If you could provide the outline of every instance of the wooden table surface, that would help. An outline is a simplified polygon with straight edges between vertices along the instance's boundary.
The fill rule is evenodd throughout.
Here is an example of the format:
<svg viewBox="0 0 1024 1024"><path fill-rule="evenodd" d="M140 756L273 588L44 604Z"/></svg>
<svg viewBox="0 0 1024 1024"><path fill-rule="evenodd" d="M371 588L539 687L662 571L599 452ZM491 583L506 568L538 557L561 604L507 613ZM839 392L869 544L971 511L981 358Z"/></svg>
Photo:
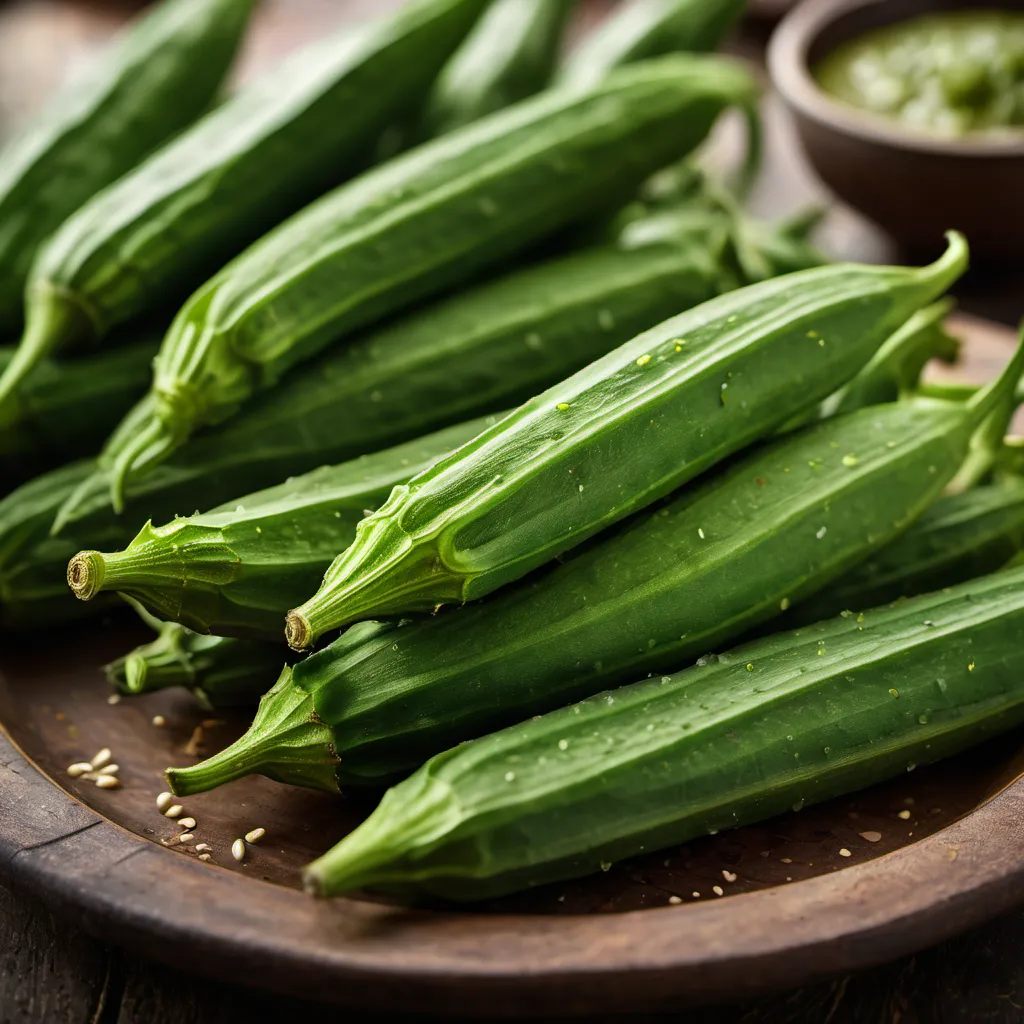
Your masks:
<svg viewBox="0 0 1024 1024"><path fill-rule="evenodd" d="M78 933L26 895L0 887L0 1024L266 1024L306 1020L322 1022L370 1020L370 1014L287 999L180 974ZM841 1024L940 1024L1024 1021L1024 909L1011 911L980 929L911 958L858 975L740 1005L685 1011L687 1024L711 1022ZM0 0L0 137L31 111L102 41L134 5L128 0L86 3L63 0ZM243 76L315 31L315 27L343 16L364 17L400 0L266 0L259 31L244 56ZM828 200L798 152L782 110L768 97L768 159L750 205L764 216L782 215L809 202ZM957 291L962 310L1013 324L1024 312L1024 267L977 267ZM884 235L851 212L833 205L818 238L823 248L835 257L880 261L897 257ZM768 26L757 22L746 25L734 46L746 56L759 61ZM589 0L583 21L597 18L610 0ZM713 149L727 153L736 141L727 126Z"/></svg>

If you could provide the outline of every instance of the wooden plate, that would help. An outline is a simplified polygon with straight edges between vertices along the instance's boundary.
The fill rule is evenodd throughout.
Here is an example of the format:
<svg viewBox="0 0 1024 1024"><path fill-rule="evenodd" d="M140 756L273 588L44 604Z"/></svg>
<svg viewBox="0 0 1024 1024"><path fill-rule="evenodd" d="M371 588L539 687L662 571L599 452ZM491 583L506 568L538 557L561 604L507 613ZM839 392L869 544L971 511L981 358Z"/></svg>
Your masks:
<svg viewBox="0 0 1024 1024"><path fill-rule="evenodd" d="M196 841L211 844L215 861L203 864L192 847L160 845L180 829L155 809L162 769L218 748L245 727L241 718L210 719L184 693L164 692L111 705L99 666L144 637L140 627L123 618L29 638L0 652L0 871L73 917L84 929L158 959L227 980L328 1000L387 1008L482 1015L637 1011L741 996L857 969L939 941L1024 898L1024 735L1019 734L849 798L614 866L602 875L475 907L408 907L365 898L315 902L297 890L300 867L335 842L369 810L367 799L342 801L252 778L185 801L187 813L197 819ZM960 317L958 331L969 340L962 378L985 379L1008 357L1014 337L1007 329ZM67 776L66 765L90 756L108 746L121 767L122 789L105 791ZM229 855L232 840L259 825L268 832L241 865Z"/></svg>

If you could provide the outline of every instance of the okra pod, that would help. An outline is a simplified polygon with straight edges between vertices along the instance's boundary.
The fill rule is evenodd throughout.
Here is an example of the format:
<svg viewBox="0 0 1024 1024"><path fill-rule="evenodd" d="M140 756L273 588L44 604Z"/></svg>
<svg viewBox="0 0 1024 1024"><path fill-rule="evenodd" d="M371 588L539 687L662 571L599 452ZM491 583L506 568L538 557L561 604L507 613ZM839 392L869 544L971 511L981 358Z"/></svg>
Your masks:
<svg viewBox="0 0 1024 1024"><path fill-rule="evenodd" d="M629 253L616 246L597 247L518 270L418 310L300 368L209 437L223 435L237 448L229 471L235 490L218 491L214 503L281 481L284 476L379 449L461 421L514 406L584 366L659 321L736 285L723 255L725 238L699 237L643 247ZM109 516L109 470L101 467L94 478L68 499L58 518L57 530L100 511ZM153 487L144 475L129 487L126 517L163 519L180 512L191 512L204 498L204 492L186 493L182 506L142 508L130 497ZM207 444L200 438L170 460L178 474L193 464L210 465L193 447ZM131 417L122 428L127 444L138 429ZM257 472L253 464L272 455L265 471Z"/></svg>
<svg viewBox="0 0 1024 1024"><path fill-rule="evenodd" d="M9 336L21 328L24 289L32 263L41 244L87 199L134 167L147 154L203 113L215 98L230 67L254 5L254 0L165 0L131 24L96 61L95 66L73 82L0 154L0 329ZM87 324L92 311L78 307L66 311L71 324ZM16 372L9 368L0 382L0 390L6 391Z"/></svg>
<svg viewBox="0 0 1024 1024"><path fill-rule="evenodd" d="M197 632L280 640L282 619L291 605L318 582L339 548L352 542L358 521L384 501L394 486L405 481L500 419L487 415L399 446L335 466L322 467L271 488L241 497L207 513L173 520L159 528L147 523L124 551L104 554L96 550L79 552L67 565L67 581L76 597L86 602L104 591L119 591L160 616L180 623Z"/></svg>
<svg viewBox="0 0 1024 1024"><path fill-rule="evenodd" d="M754 84L741 68L717 57L676 56L622 69L593 90L555 89L421 146L327 194L254 244L196 292L176 318L155 363L152 412L145 427L108 445L102 459L112 468L113 500L120 507L123 483L163 460L198 428L231 418L254 395L275 385L286 370L370 324L465 281L570 224L620 204L652 170L692 150L703 139L724 107L753 102Z"/></svg>
<svg viewBox="0 0 1024 1024"><path fill-rule="evenodd" d="M420 128L421 138L432 138L468 124L538 93L548 85L556 64L565 26L577 0L494 0L469 36L444 67L431 92Z"/></svg>
<svg viewBox="0 0 1024 1024"><path fill-rule="evenodd" d="M801 410L810 408L855 375L883 341L918 309L941 295L967 265L964 238L952 232L946 255L923 269L843 264L809 270L753 285L714 299L649 330L521 406L513 415L395 491L384 506L360 524L354 543L330 566L319 592L289 615L285 635L296 650L308 649L323 633L361 619L430 610L440 604L472 601L520 577L683 484L727 456L773 431Z"/></svg>
<svg viewBox="0 0 1024 1024"><path fill-rule="evenodd" d="M1013 388L1024 366L1024 343L1002 376L968 405L920 400L873 407L811 426L760 448L661 507L653 509L547 572L477 604L398 627L365 622L316 655L286 669L245 737L204 763L168 773L175 791L185 795L252 773L324 788L389 781L446 747L649 672L670 671L701 653L727 642L819 590L896 537L933 502L962 464L981 425L993 414L1009 418ZM304 716L310 726L305 732L294 725ZM323 769L335 757L333 776Z"/></svg>
<svg viewBox="0 0 1024 1024"><path fill-rule="evenodd" d="M637 61L679 51L701 52L715 50L746 7L747 0L630 0L618 8L567 57L558 74L557 81L581 87L589 87L601 81L615 68Z"/></svg>
<svg viewBox="0 0 1024 1024"><path fill-rule="evenodd" d="M992 575L948 591L760 640L673 675L634 683L440 754L387 794L368 820L305 871L306 888L325 897L356 889L399 889L469 900L588 874L619 860L755 821L854 791L968 748L1024 721L1024 649L1017 640L1024 625L1024 568Z"/></svg>
<svg viewBox="0 0 1024 1024"><path fill-rule="evenodd" d="M796 607L785 622L794 626L845 610L855 611L955 584L997 570L1011 561L1024 547L1024 480L1017 478L940 498L896 541L882 549L819 594L809 606Z"/></svg>
<svg viewBox="0 0 1024 1024"><path fill-rule="evenodd" d="M17 392L13 410L0 427L0 462L6 480L40 472L68 461L93 455L122 417L146 391L151 377L152 360L159 342L159 335L141 331L139 340L111 351L63 362L45 361L36 366ZM11 361L14 349L0 349L0 372Z"/></svg>
<svg viewBox="0 0 1024 1024"><path fill-rule="evenodd" d="M75 212L43 246L30 274L26 329L17 358L0 381L0 410L21 377L38 359L54 349L105 335L112 327L159 304L180 300L265 232L368 164L377 136L390 119L419 106L423 92L483 9L487 0L413 0L394 15L314 43L232 98Z"/></svg>
<svg viewBox="0 0 1024 1024"><path fill-rule="evenodd" d="M106 666L105 670L109 681L119 692L132 695L173 687L188 688L204 707L215 710L252 706L272 685L280 668L281 652L280 645L197 634L176 623L156 623L157 637Z"/></svg>

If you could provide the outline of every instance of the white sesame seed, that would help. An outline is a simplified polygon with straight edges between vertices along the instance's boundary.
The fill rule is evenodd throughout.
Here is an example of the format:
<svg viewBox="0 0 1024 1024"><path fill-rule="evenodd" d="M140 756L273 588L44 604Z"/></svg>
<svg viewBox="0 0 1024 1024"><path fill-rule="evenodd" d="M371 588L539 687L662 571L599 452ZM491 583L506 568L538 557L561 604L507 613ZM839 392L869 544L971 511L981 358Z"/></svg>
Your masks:
<svg viewBox="0 0 1024 1024"><path fill-rule="evenodd" d="M67 774L75 779L91 771L93 766L87 762L78 762L70 765L67 769Z"/></svg>
<svg viewBox="0 0 1024 1024"><path fill-rule="evenodd" d="M875 843L880 841L882 837L881 833L877 831L860 832L860 837L869 842Z"/></svg>
<svg viewBox="0 0 1024 1024"><path fill-rule="evenodd" d="M839 851L839 855L845 858L851 857L852 855L851 851L846 848L841 848Z"/></svg>
<svg viewBox="0 0 1024 1024"><path fill-rule="evenodd" d="M725 869L723 869L722 872L723 877L725 881L730 882L736 882L738 875Z"/></svg>
<svg viewBox="0 0 1024 1024"><path fill-rule="evenodd" d="M724 896L724 891L721 886L716 885L712 887L712 891L719 896Z"/></svg>
<svg viewBox="0 0 1024 1024"><path fill-rule="evenodd" d="M195 839L195 835L192 833L183 833L178 838L179 843L187 843L192 841Z"/></svg>
<svg viewBox="0 0 1024 1024"><path fill-rule="evenodd" d="M95 781L96 788L107 789L115 789L120 787L120 782L116 776L110 775L100 775Z"/></svg>
<svg viewBox="0 0 1024 1024"><path fill-rule="evenodd" d="M231 854L236 861L241 862L245 859L246 853L246 846L244 840L240 838L234 841L231 848Z"/></svg>
<svg viewBox="0 0 1024 1024"><path fill-rule="evenodd" d="M208 852L212 850L212 848L209 844L205 843L198 843L195 848L197 852Z"/></svg>
<svg viewBox="0 0 1024 1024"><path fill-rule="evenodd" d="M166 723L166 718L162 715L154 715L151 721L153 726L158 727L163 727Z"/></svg>
<svg viewBox="0 0 1024 1024"><path fill-rule="evenodd" d="M672 895L674 896L670 896L668 902L671 904L676 905L682 903L682 898L676 895Z"/></svg>
<svg viewBox="0 0 1024 1024"><path fill-rule="evenodd" d="M192 817L185 817L179 819L177 823L180 827L186 830L191 830L196 828L197 824L196 820Z"/></svg>
<svg viewBox="0 0 1024 1024"><path fill-rule="evenodd" d="M163 811L164 815L169 818L176 818L180 817L184 810L183 806L179 804L174 804Z"/></svg>
<svg viewBox="0 0 1024 1024"><path fill-rule="evenodd" d="M908 820L911 816L911 812L905 809L898 812L898 817L903 820Z"/></svg>
<svg viewBox="0 0 1024 1024"><path fill-rule="evenodd" d="M201 853L198 859L202 861L207 862L211 861L213 859L209 853Z"/></svg>
<svg viewBox="0 0 1024 1024"><path fill-rule="evenodd" d="M98 770L112 760L112 751L108 748L103 748L91 759L90 763L92 770Z"/></svg>
<svg viewBox="0 0 1024 1024"><path fill-rule="evenodd" d="M259 827L247 833L244 838L246 843L252 844L256 844L266 835L265 828Z"/></svg>
<svg viewBox="0 0 1024 1024"><path fill-rule="evenodd" d="M173 794L169 792L161 792L156 799L156 806L161 812L166 811L170 807L174 800Z"/></svg>
<svg viewBox="0 0 1024 1024"><path fill-rule="evenodd" d="M106 765L98 771L98 775L103 776L108 775L113 776L119 774L119 765L115 763L111 763Z"/></svg>
<svg viewBox="0 0 1024 1024"><path fill-rule="evenodd" d="M122 700L122 695L118 693L113 693L107 697L107 701L108 705L117 705Z"/></svg>

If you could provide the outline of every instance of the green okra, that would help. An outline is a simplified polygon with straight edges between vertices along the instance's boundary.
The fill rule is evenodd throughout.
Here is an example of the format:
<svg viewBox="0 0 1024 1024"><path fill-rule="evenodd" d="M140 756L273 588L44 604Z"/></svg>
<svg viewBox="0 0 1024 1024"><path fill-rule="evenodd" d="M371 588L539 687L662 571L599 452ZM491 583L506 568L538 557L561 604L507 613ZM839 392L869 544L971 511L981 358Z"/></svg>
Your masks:
<svg viewBox="0 0 1024 1024"><path fill-rule="evenodd" d="M461 284L567 226L619 205L652 170L692 150L707 134L720 112L731 105L752 105L756 89L745 70L720 58L676 55L618 71L593 90L551 90L410 151L324 196L265 236L199 289L180 311L156 359L150 414L141 430L115 433L102 458L112 470L112 501L120 507L123 482L157 465L199 428L232 418L251 397L274 386L289 367L414 303Z"/></svg>
<svg viewBox="0 0 1024 1024"><path fill-rule="evenodd" d="M472 601L516 579L687 482L722 459L771 432L851 379L891 333L918 309L941 295L967 264L966 242L953 232L946 255L926 269L843 264L814 269L753 285L703 304L648 331L521 406L513 415L395 491L384 506L360 524L354 543L329 568L319 592L289 615L285 634L294 649L307 649L325 632L361 619L430 610L439 604Z"/></svg>
<svg viewBox="0 0 1024 1024"><path fill-rule="evenodd" d="M430 94L420 127L422 138L435 137L470 123L538 93L548 85L555 67L566 24L576 4L576 0L494 0L470 35L444 67Z"/></svg>
<svg viewBox="0 0 1024 1024"><path fill-rule="evenodd" d="M21 329L24 285L39 247L82 203L133 167L151 151L184 128L207 109L216 96L231 65L255 2L251 0L164 0L131 24L98 58L94 67L75 80L0 153L0 329L9 336Z"/></svg>
<svg viewBox="0 0 1024 1024"><path fill-rule="evenodd" d="M419 106L423 92L482 11L487 0L414 0L391 16L313 43L236 95L74 212L41 248L30 275L27 297L27 325L17 356L0 380L0 410L31 365L55 349L104 336L112 327L163 303L179 302L231 258L290 215L361 169L369 160L379 131L394 117Z"/></svg>
<svg viewBox="0 0 1024 1024"><path fill-rule="evenodd" d="M106 666L105 670L109 682L121 693L133 695L174 687L188 688L202 705L211 710L250 707L272 686L280 668L281 650L280 645L198 634L176 623L163 623L155 620L151 623L157 634L156 638Z"/></svg>
<svg viewBox="0 0 1024 1024"><path fill-rule="evenodd" d="M512 406L584 365L678 308L692 305L733 283L703 242L699 246L667 247L624 253L608 248L542 264L436 304L294 373L229 424L194 439L159 468L129 486L124 517L113 514L106 473L95 468L41 481L49 500L48 515L35 516L36 529L0 567L0 624L55 622L90 609L73 598L65 583L67 561L80 549L114 550L128 544L140 522L162 522L279 482L287 476L382 449L442 427ZM22 496L16 491L0 504L0 550L4 542L4 507L17 515ZM47 537L54 515L73 504L75 511L56 538Z"/></svg>
<svg viewBox="0 0 1024 1024"><path fill-rule="evenodd" d="M395 889L469 900L588 874L619 860L840 796L970 747L1024 722L1024 569L1002 572L941 593L757 641L673 675L636 682L439 754L387 794L370 818L304 872L307 890L325 897L356 889Z"/></svg>
<svg viewBox="0 0 1024 1024"><path fill-rule="evenodd" d="M866 560L816 596L808 607L794 608L786 624L801 624L846 610L856 611L949 586L989 573L1007 565L1024 547L1024 480L1017 478L940 498L897 540Z"/></svg>
<svg viewBox="0 0 1024 1024"><path fill-rule="evenodd" d="M191 465L224 474L222 452L232 459L226 480L234 490L216 490L215 503L280 481L284 476L386 447L445 426L518 404L663 319L736 285L723 254L725 239L703 236L627 250L608 245L545 261L448 297L362 336L347 347L326 354L308 368L300 368L218 430L207 433L217 454L206 456L207 438L197 439L169 460L171 479L187 473L183 504L141 506L131 495L157 493L169 476L159 468L128 487L126 518L162 520L208 502L202 490L195 490ZM109 470L102 468L65 501L56 529L74 529L74 523L98 514L111 518ZM137 431L133 417L122 428L127 443ZM87 540L78 547L95 547Z"/></svg>
<svg viewBox="0 0 1024 1024"><path fill-rule="evenodd" d="M589 87L601 81L615 68L637 61L679 51L701 52L715 50L747 6L747 0L630 0L614 12L573 51L568 55L557 76L557 81L581 87Z"/></svg>
<svg viewBox="0 0 1024 1024"><path fill-rule="evenodd" d="M336 466L324 466L266 490L243 496L204 514L175 519L160 527L148 522L124 550L105 554L95 550L78 552L67 566L67 581L76 597L87 602L106 590L120 592L161 617L176 621L199 633L281 640L281 624L289 607L319 581L338 550L352 542L358 522L386 499L393 487L405 481L495 423L501 417L487 416Z"/></svg>
<svg viewBox="0 0 1024 1024"><path fill-rule="evenodd" d="M248 734L203 764L169 772L173 790L184 796L251 773L326 789L391 781L448 746L642 675L673 670L699 654L730 641L828 585L900 534L936 499L966 457L975 435L992 415L1010 416L1013 388L1024 366L1024 342L1001 377L967 405L917 399L877 406L813 425L760 448L559 564L482 602L396 627L363 622L322 651L284 671L277 687L266 697Z"/></svg>
<svg viewBox="0 0 1024 1024"><path fill-rule="evenodd" d="M41 475L27 482L0 500L0 628L7 629L30 627L81 616L83 606L71 599L62 575L62 568L77 548L65 538L50 538L47 533L54 514L69 494L94 472L94 464L88 460L82 460ZM96 523L91 537L117 543L124 530L116 522L112 524Z"/></svg>
<svg viewBox="0 0 1024 1024"><path fill-rule="evenodd" d="M139 340L111 351L62 362L46 361L36 366L17 392L14 411L0 426L0 465L5 479L39 474L42 470L94 454L111 430L146 391L151 377L152 360L159 342L159 334L142 331ZM14 349L0 349L0 372L11 360Z"/></svg>

